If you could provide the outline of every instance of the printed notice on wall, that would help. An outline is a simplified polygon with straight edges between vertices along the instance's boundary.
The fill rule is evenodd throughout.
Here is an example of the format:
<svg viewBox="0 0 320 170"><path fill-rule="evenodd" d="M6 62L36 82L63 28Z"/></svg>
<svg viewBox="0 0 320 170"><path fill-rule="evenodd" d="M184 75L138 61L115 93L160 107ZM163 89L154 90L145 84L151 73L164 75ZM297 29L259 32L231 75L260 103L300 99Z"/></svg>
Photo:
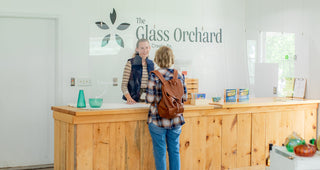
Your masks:
<svg viewBox="0 0 320 170"><path fill-rule="evenodd" d="M295 78L294 89L293 97L296 98L303 98L305 97L306 83L306 79L302 78Z"/></svg>

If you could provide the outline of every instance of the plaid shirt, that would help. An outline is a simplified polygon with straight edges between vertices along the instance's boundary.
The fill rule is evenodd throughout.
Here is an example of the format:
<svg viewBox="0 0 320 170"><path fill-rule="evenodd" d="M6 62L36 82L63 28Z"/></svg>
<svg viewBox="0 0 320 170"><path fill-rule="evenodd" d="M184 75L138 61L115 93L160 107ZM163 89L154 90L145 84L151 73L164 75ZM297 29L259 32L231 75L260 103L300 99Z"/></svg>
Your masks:
<svg viewBox="0 0 320 170"><path fill-rule="evenodd" d="M146 101L147 103L151 103L148 115L148 124L152 122L153 123L159 127L163 127L164 128L169 129L183 125L185 123L183 115L170 119L163 118L159 116L157 107L162 97L162 92L161 88L162 84L159 78L153 73L149 76L148 84L146 92ZM158 70L163 76L166 80L169 80L173 78L173 76L174 70L172 69L162 68ZM184 90L183 101L183 102L187 100L187 92L184 77L178 74L178 79L180 79L183 85Z"/></svg>

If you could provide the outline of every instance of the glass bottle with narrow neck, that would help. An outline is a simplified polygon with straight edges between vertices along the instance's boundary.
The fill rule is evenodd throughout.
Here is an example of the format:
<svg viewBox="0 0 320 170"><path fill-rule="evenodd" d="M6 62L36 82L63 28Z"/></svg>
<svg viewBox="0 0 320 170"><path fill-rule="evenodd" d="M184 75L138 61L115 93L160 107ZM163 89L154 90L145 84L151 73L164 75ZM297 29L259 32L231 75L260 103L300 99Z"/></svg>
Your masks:
<svg viewBox="0 0 320 170"><path fill-rule="evenodd" d="M266 159L266 166L268 166L269 168L270 164L270 153L272 149L273 145L272 143L269 143L269 154L267 158Z"/></svg>

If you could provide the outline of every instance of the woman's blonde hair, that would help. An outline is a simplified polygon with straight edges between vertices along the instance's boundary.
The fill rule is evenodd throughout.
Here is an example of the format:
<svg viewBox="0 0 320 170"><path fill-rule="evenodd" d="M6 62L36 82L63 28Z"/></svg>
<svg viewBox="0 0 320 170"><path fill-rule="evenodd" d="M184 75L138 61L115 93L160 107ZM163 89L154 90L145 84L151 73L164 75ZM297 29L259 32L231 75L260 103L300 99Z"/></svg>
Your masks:
<svg viewBox="0 0 320 170"><path fill-rule="evenodd" d="M159 67L163 68L167 68L171 67L174 63L174 57L172 49L166 46L161 46L156 52L155 56L154 61Z"/></svg>
<svg viewBox="0 0 320 170"><path fill-rule="evenodd" d="M138 48L141 41L142 42L148 42L148 43L150 42L146 39L139 39L136 44L136 48ZM136 55L139 55L137 51L136 50L132 56L133 59Z"/></svg>

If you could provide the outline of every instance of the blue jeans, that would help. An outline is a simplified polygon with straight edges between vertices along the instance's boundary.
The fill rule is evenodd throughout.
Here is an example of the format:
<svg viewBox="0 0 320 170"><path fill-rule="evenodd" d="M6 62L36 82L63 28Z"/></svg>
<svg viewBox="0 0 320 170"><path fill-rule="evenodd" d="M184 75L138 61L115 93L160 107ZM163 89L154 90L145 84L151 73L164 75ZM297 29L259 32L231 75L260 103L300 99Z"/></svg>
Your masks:
<svg viewBox="0 0 320 170"><path fill-rule="evenodd" d="M168 129L163 128L159 127L152 123L149 123L149 131L152 139L153 145L153 152L155 160L156 169L159 170L166 170L166 145L168 149L169 161L169 166L170 170L180 170L180 162L179 143L179 139L181 132L181 126L176 128Z"/></svg>

